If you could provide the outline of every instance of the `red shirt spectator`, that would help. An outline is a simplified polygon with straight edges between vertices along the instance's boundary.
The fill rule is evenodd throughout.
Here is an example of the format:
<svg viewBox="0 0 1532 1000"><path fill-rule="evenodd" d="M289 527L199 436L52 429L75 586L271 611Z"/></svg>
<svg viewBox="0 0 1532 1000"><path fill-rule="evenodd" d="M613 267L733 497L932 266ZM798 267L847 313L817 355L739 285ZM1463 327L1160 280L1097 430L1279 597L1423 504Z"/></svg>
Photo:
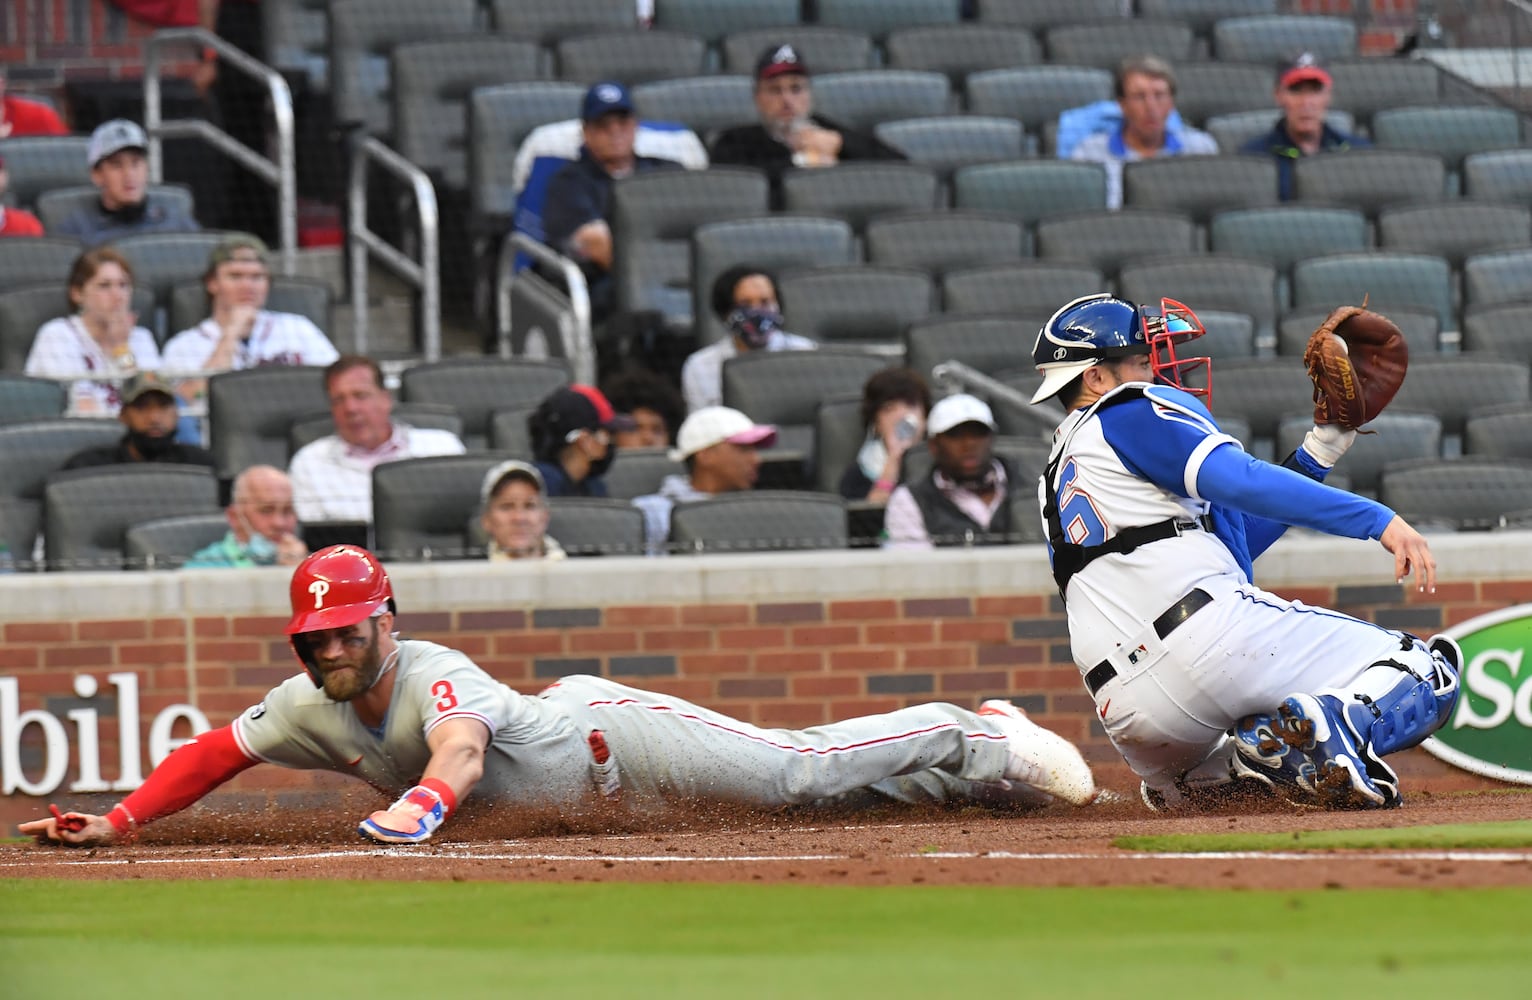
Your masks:
<svg viewBox="0 0 1532 1000"><path fill-rule="evenodd" d="M17 208L9 208L0 203L0 237L25 236L43 236L43 228L37 217L30 213ZM0 198L2 200L8 188L8 174L3 157L0 157Z"/></svg>

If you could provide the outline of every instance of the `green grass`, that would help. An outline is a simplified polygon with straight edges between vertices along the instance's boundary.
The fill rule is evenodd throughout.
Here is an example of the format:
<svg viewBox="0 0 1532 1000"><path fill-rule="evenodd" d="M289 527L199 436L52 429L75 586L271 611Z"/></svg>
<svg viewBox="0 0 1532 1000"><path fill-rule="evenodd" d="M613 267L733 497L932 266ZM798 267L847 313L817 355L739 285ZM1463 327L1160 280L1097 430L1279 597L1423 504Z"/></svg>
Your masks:
<svg viewBox="0 0 1532 1000"><path fill-rule="evenodd" d="M1532 893L1520 890L1243 892L1154 889L1038 889L946 887L832 888L779 885L426 883L216 880L192 882L0 881L0 964L8 997L43 997L61 989L164 998L539 997L939 997L973 993L1006 997L1227 997L1258 981L1264 993L1405 997L1453 991L1480 999L1526 995L1524 928Z"/></svg>
<svg viewBox="0 0 1532 1000"><path fill-rule="evenodd" d="M1177 834L1118 837L1113 842L1114 846L1129 850L1163 852L1200 852L1323 850L1423 850L1527 848L1532 845L1532 820L1390 828L1304 831L1264 833Z"/></svg>

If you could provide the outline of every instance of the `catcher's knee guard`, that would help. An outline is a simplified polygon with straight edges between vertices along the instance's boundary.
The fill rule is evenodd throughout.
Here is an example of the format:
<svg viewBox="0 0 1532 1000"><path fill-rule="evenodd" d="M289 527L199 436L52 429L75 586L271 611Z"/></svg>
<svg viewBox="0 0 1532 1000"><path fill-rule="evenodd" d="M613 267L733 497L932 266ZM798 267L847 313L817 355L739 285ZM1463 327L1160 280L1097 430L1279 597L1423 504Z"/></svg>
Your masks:
<svg viewBox="0 0 1532 1000"><path fill-rule="evenodd" d="M1382 757L1417 745L1446 723L1455 705L1459 692L1458 677L1462 660L1462 650L1452 638L1439 635L1432 637L1423 650L1412 641L1404 659L1382 661L1373 665L1360 681L1363 686L1370 680L1386 686L1382 693L1371 697L1364 693L1342 696L1348 720L1376 756ZM1379 668L1391 668L1399 673L1391 677Z"/></svg>

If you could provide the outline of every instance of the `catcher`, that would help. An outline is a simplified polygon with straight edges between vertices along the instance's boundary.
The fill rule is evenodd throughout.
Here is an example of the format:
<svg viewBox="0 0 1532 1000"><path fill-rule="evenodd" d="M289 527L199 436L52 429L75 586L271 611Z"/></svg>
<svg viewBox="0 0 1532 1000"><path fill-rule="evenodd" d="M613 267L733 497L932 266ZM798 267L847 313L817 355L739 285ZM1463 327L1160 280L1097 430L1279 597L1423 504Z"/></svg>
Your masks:
<svg viewBox="0 0 1532 1000"><path fill-rule="evenodd" d="M1254 459L1218 427L1206 405L1208 378L1188 378L1210 360L1176 353L1204 332L1192 311L1168 298L1155 308L1097 294L1064 305L1040 330L1032 355L1044 379L1032 402L1058 397L1068 414L1057 429L1039 495L1053 573L1066 604L1072 652L1109 738L1142 781L1143 798L1152 809L1213 806L1253 794L1334 808L1382 808L1400 804L1399 778L1383 758L1420 742L1447 721L1456 701L1462 653L1449 637L1426 639L1271 594L1252 583L1252 562L1292 524L1357 539L1375 539L1393 555L1396 581L1412 573L1421 591L1435 588L1435 563L1424 536L1378 502L1322 485L1354 439L1357 427L1383 409L1402 380L1406 364L1402 340L1389 321L1363 310L1341 310L1316 333L1308 353L1316 387L1315 426L1280 466Z"/></svg>

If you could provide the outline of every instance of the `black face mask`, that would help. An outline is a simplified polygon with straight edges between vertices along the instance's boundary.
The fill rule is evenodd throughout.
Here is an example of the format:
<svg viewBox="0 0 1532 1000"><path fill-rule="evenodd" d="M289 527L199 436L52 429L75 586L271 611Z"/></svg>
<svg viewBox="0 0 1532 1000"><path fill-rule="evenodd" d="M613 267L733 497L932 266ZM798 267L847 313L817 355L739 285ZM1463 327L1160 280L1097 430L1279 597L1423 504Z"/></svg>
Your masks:
<svg viewBox="0 0 1532 1000"><path fill-rule="evenodd" d="M766 346L772 333L780 329L782 325L782 317L775 310L752 308L737 308L731 312L727 318L727 323L730 329L746 346L747 350L759 350Z"/></svg>
<svg viewBox="0 0 1532 1000"><path fill-rule="evenodd" d="M174 432L164 435L150 434L138 431L128 430L127 439L131 446L147 461L156 461L162 458L173 450L176 444Z"/></svg>
<svg viewBox="0 0 1532 1000"><path fill-rule="evenodd" d="M588 471L587 480L603 476L610 468L615 460L618 450L615 445L609 444L605 455L600 459L591 463Z"/></svg>

